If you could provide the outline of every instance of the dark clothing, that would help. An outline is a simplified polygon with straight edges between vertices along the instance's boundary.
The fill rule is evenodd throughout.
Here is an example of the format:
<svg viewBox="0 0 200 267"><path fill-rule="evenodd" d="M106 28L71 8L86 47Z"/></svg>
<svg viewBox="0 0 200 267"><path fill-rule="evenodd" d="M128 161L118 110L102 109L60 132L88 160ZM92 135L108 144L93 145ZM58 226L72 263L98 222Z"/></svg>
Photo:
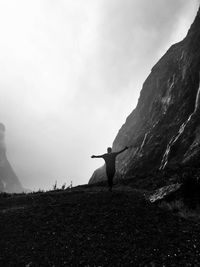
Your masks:
<svg viewBox="0 0 200 267"><path fill-rule="evenodd" d="M127 147L124 148L124 149L118 152L114 152L108 153L102 155L96 156L93 155L92 158L102 158L105 160L106 168L106 172L108 181L108 185L111 192L113 184L113 179L115 174L116 168L116 157L121 153L127 149L129 148Z"/></svg>
<svg viewBox="0 0 200 267"><path fill-rule="evenodd" d="M102 156L102 157L105 161L106 165L106 172L108 181L108 185L110 189L110 191L113 185L113 180L116 170L115 164L116 162L116 155L117 157L118 153L107 153Z"/></svg>
<svg viewBox="0 0 200 267"><path fill-rule="evenodd" d="M115 169L116 169L115 165L116 161L116 155L117 157L118 153L107 153L103 155L102 154L102 158L105 160L106 166L106 172L109 173L115 173Z"/></svg>

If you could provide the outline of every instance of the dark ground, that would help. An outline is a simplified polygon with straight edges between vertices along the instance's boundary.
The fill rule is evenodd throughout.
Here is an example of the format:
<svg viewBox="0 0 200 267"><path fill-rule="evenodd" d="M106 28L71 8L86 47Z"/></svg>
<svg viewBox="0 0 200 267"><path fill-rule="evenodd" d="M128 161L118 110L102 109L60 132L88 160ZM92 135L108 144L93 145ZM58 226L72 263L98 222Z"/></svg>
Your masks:
<svg viewBox="0 0 200 267"><path fill-rule="evenodd" d="M22 195L0 195L0 266L25 266L29 267L52 266L130 266L200 266L200 222L184 219L166 210L160 208L155 204L151 204L145 200L143 192L126 185L114 187L114 192L110 193L103 187L79 187L70 191L62 191Z"/></svg>

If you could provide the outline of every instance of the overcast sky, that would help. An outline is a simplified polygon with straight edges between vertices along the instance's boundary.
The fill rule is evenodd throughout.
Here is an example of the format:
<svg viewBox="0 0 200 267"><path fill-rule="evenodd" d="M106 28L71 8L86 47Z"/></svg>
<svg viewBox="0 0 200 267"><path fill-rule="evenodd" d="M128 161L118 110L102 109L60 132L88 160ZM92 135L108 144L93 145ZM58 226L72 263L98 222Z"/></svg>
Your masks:
<svg viewBox="0 0 200 267"><path fill-rule="evenodd" d="M101 159L91 160L90 155L104 153L107 147L111 145L119 129L129 114L136 106L142 84L153 66L173 43L181 40L185 35L197 12L199 0L33 0L8 0L0 2L0 109L0 121L6 125L6 140L8 157L16 173L24 186L31 189L49 189L57 179L59 186L65 182L69 186L71 179L74 185L87 183L94 169L104 163Z"/></svg>

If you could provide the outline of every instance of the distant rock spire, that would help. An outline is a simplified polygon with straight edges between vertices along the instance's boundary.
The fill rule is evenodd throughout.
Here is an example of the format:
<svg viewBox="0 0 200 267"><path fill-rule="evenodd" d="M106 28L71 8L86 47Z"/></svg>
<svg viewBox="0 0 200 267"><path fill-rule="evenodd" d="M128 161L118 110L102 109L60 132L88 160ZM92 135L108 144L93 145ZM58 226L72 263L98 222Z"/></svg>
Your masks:
<svg viewBox="0 0 200 267"><path fill-rule="evenodd" d="M7 158L6 153L5 134L5 127L3 123L0 123L0 192L4 192L13 193L13 192L18 193L23 191L23 188L20 182L10 164Z"/></svg>

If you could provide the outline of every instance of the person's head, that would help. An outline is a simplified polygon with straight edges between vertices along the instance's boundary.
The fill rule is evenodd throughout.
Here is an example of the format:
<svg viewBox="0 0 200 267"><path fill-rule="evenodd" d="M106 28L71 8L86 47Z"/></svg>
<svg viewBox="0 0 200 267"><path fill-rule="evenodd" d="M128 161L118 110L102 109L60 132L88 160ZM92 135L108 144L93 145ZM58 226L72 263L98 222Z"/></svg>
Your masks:
<svg viewBox="0 0 200 267"><path fill-rule="evenodd" d="M108 153L111 153L112 152L112 148L110 147L108 147L107 150Z"/></svg>

